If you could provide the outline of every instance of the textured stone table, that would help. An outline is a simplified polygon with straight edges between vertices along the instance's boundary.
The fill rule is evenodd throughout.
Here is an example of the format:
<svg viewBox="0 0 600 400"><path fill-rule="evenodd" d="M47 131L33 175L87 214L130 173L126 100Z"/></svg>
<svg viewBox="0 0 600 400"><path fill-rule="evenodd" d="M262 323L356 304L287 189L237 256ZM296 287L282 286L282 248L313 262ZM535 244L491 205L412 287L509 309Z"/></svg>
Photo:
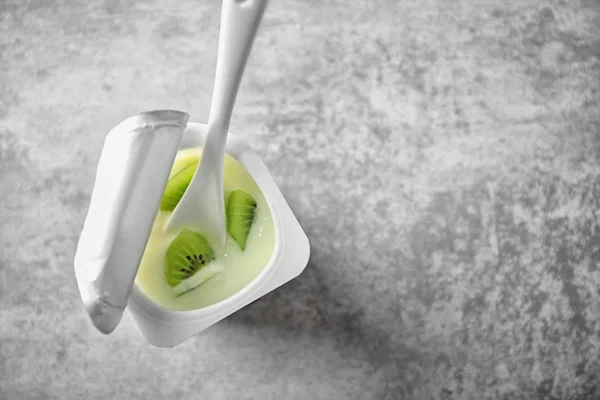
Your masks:
<svg viewBox="0 0 600 400"><path fill-rule="evenodd" d="M312 242L311 263L302 276L175 349L156 349L144 344L127 317L110 337L96 333L81 308L72 270L72 258L88 205L95 169L106 132L127 116L147 109L172 108L189 111L197 122L207 118L215 65L219 2L206 0L71 1L2 0L0 12L0 399L23 399L590 399L600 399L600 3L596 0L472 0L272 1L251 57L231 126L264 157Z"/></svg>

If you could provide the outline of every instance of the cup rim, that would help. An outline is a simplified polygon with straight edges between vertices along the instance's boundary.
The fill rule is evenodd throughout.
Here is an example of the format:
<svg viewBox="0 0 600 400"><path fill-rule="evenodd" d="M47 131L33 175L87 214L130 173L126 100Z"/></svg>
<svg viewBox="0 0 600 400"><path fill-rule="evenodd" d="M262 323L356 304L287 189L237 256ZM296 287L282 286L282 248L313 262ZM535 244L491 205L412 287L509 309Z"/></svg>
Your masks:
<svg viewBox="0 0 600 400"><path fill-rule="evenodd" d="M225 314L250 297L260 288L262 283L268 280L275 270L281 258L283 243L281 220L277 205L270 197L269 180L257 179L261 173L260 168L265 167L261 159L255 151L249 147L244 140L229 132L225 151L240 163L256 183L263 194L273 220L275 241L273 252L267 264L249 283L232 295L216 303L198 309L188 310L171 310L151 299L148 295L144 293L135 280L132 286L132 291L129 301L135 302L146 315L154 319L187 322L211 317L221 313ZM189 122L184 132L179 151L192 146L185 146L186 133L190 130L199 130L204 137L208 127L206 123ZM253 157L249 160L244 158L243 155ZM248 163L254 161L254 166Z"/></svg>

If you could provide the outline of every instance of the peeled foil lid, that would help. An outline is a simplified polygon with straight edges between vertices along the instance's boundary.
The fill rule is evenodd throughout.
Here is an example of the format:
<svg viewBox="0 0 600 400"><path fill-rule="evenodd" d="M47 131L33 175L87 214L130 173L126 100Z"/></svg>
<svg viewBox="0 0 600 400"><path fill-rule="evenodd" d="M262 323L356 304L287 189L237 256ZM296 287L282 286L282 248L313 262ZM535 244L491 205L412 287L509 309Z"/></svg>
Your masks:
<svg viewBox="0 0 600 400"><path fill-rule="evenodd" d="M121 320L157 213L167 180L189 118L189 114L172 110L159 110L138 114L122 122L108 133L99 160L88 212L78 244L74 260L74 268L78 286L84 306L96 328L106 334L112 332Z"/></svg>

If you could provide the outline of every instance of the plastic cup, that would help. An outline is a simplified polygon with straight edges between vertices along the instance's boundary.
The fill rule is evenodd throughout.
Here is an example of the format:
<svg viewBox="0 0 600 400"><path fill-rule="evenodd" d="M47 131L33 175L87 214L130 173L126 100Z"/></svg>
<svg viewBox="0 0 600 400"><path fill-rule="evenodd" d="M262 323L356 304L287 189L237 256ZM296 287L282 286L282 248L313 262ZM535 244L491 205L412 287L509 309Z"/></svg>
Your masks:
<svg viewBox="0 0 600 400"><path fill-rule="evenodd" d="M254 180L262 192L271 212L275 231L275 244L273 253L267 265L250 283L233 295L215 304L195 310L183 311L170 310L158 304L149 297L134 283L127 305L127 311L141 335L149 344L159 347L171 347L179 344L294 278L306 268L311 253L308 239L262 160L242 139L230 133L225 150L240 163ZM184 132L179 148L183 149L203 145L208 125L199 123L189 123Z"/></svg>

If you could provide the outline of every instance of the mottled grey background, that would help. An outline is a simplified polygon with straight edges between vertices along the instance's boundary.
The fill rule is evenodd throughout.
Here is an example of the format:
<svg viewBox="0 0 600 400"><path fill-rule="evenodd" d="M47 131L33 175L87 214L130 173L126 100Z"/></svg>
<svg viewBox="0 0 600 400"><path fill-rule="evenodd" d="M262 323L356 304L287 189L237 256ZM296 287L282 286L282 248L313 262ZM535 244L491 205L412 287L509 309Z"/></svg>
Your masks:
<svg viewBox="0 0 600 400"><path fill-rule="evenodd" d="M147 109L174 108L191 112L193 121L206 121L212 89L220 8L216 0L71 1L0 0L0 399L9 399L431 399L600 399L600 2L596 0L468 0L272 1L250 58L231 128L245 138L263 157L313 243L311 263L301 277L175 349L155 349L143 343L127 317L110 337L95 332L80 305L72 269L73 254L88 204L95 168L106 132L128 116Z"/></svg>

